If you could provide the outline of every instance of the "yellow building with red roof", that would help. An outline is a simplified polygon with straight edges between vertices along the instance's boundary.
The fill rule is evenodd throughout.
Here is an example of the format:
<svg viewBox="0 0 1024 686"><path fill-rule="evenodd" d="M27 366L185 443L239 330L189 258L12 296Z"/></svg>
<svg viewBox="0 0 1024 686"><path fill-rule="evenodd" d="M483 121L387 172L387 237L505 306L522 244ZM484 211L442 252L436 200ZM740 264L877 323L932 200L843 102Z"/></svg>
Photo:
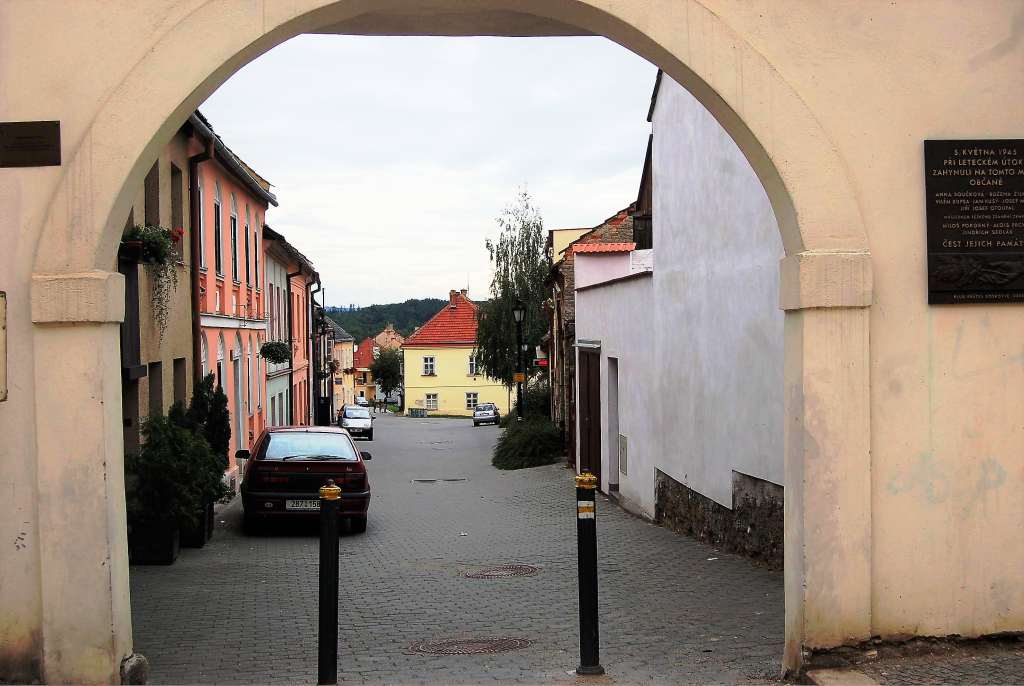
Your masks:
<svg viewBox="0 0 1024 686"><path fill-rule="evenodd" d="M477 331L477 305L468 299L466 290L450 291L450 303L407 338L402 345L404 352L404 386L407 409L420 408L436 413L471 416L477 404L494 403L504 415L508 410L508 392L501 383L486 377L480 372L474 355Z"/></svg>

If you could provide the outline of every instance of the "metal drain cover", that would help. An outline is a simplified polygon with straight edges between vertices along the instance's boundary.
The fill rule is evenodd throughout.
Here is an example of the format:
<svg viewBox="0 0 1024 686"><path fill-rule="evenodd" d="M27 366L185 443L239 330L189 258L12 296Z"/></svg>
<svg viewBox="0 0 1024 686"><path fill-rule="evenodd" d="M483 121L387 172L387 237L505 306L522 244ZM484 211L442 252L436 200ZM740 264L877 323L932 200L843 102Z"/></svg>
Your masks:
<svg viewBox="0 0 1024 686"><path fill-rule="evenodd" d="M435 655L458 655L500 653L521 649L530 646L532 642L526 639L492 636L482 637L462 637L433 639L414 644L409 648L414 652Z"/></svg>
<svg viewBox="0 0 1024 686"><path fill-rule="evenodd" d="M539 571L536 567L528 565L504 565L485 567L464 573L464 577L472 579L490 579L516 577L533 575Z"/></svg>

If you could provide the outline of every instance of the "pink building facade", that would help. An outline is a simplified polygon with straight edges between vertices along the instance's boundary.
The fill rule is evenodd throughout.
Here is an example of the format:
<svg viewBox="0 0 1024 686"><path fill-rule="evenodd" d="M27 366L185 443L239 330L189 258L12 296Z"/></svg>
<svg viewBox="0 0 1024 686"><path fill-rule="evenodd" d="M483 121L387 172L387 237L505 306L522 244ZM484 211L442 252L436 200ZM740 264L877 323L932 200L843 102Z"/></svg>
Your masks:
<svg viewBox="0 0 1024 686"><path fill-rule="evenodd" d="M235 450L247 449L267 424L266 367L259 352L267 334L267 314L265 286L265 261L262 229L268 207L277 203L268 183L242 162L208 129L210 144L202 151L198 142L192 154L210 158L199 162L193 195L198 222L195 232L198 243L198 268L199 351L203 374L213 372L228 398L232 434L228 478L235 487L240 477L234 455ZM191 121L201 130L207 122L194 116Z"/></svg>

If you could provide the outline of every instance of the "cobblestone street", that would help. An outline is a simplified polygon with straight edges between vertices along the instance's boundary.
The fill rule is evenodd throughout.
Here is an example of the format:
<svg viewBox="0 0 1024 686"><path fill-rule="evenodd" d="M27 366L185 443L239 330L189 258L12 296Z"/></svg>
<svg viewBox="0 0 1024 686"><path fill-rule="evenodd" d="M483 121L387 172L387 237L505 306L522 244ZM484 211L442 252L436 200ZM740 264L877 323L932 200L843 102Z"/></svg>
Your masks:
<svg viewBox="0 0 1024 686"><path fill-rule="evenodd" d="M503 473L489 465L491 447L500 430L495 427L474 428L469 420L396 418L389 415L376 419L374 441L359 444L374 455L368 466L373 491L367 533L342 535L339 678L343 683L390 684L543 683L574 682L579 656L576 579L575 501L571 472L560 465ZM783 644L783 576L629 516L598 495L602 662L608 674L593 683L761 683L778 680ZM173 567L131 567L134 648L151 661L150 683L316 683L317 526L271 530L257 538L243 535L240 500L219 508L216 535L204 549L184 549ZM432 656L409 650L418 641L457 636L500 636L530 640L530 646L501 654ZM528 564L540 569L535 575L500 579L468 579L461 575L481 565Z"/></svg>

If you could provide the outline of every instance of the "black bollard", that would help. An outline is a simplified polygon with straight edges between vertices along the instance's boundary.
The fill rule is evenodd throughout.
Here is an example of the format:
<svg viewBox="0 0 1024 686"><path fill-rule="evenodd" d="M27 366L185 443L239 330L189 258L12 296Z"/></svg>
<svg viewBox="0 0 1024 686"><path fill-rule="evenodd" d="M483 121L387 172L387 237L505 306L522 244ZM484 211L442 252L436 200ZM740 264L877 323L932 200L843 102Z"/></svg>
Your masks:
<svg viewBox="0 0 1024 686"><path fill-rule="evenodd" d="M601 675L606 672L600 663L598 619L598 584L595 499L597 478L585 469L582 474L576 477L578 557L580 624L580 663L575 672L580 675Z"/></svg>
<svg viewBox="0 0 1024 686"><path fill-rule="evenodd" d="M333 480L328 479L325 486L320 488L320 544L319 589L318 684L337 684L338 642L339 565L338 514L340 488L336 486Z"/></svg>

